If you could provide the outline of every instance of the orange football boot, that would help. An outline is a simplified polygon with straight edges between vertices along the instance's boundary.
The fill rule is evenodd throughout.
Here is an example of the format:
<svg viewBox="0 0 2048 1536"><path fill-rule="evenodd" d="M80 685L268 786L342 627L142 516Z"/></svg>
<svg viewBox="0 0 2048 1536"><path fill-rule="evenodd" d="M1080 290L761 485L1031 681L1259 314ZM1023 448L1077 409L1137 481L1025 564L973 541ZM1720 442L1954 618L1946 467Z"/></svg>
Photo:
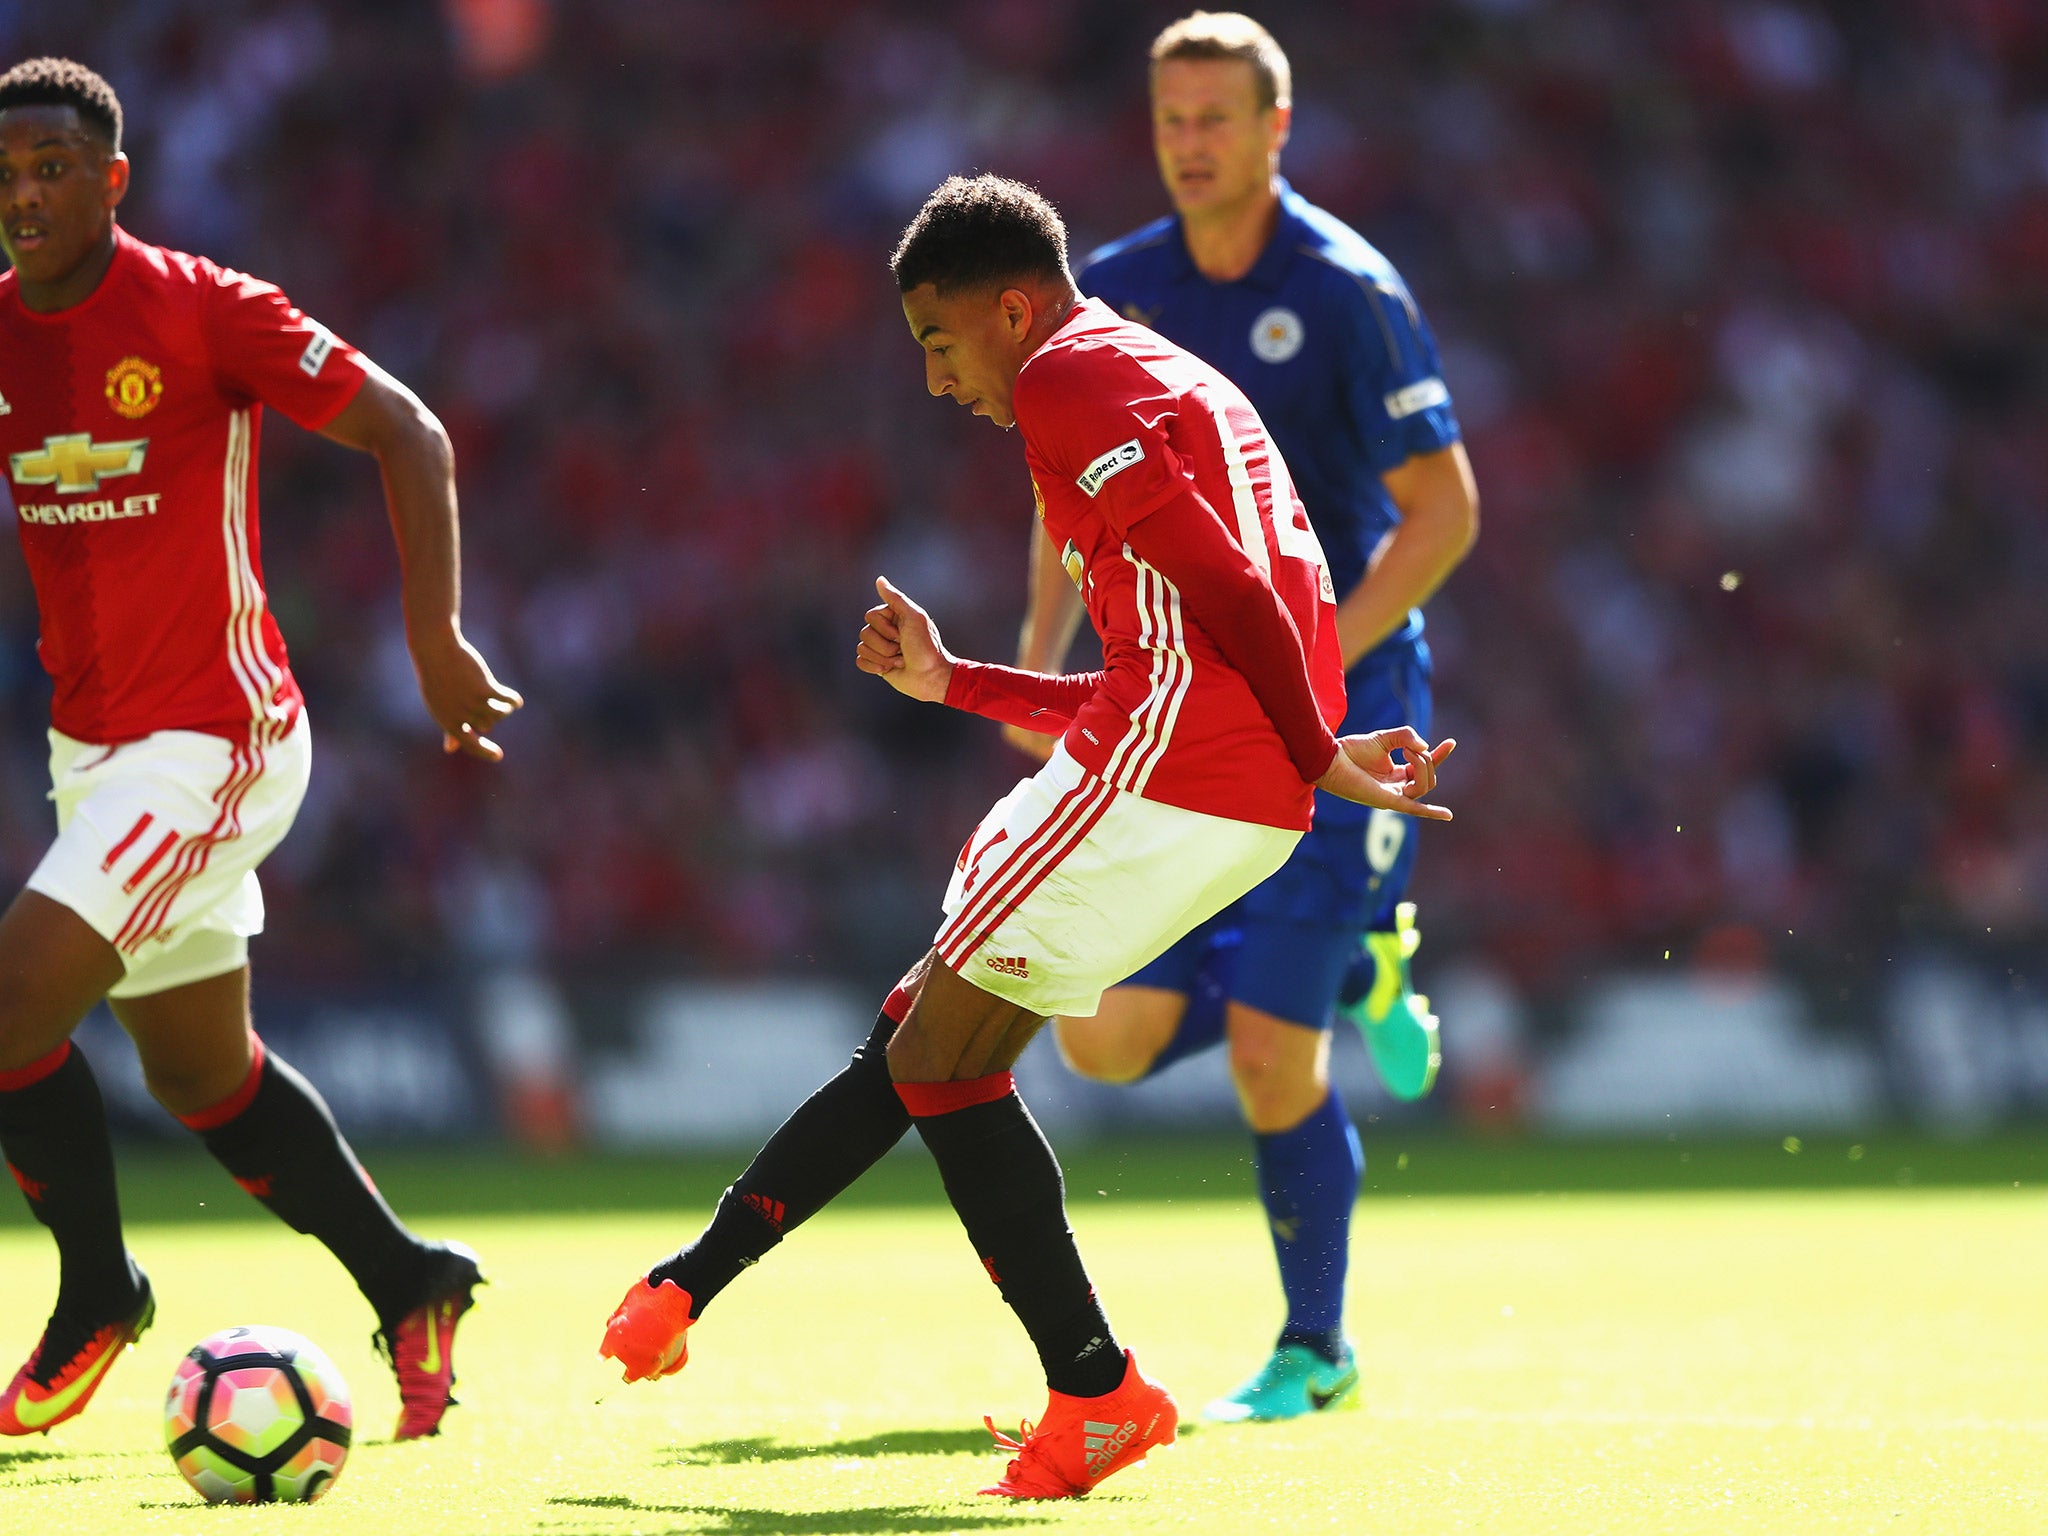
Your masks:
<svg viewBox="0 0 2048 1536"><path fill-rule="evenodd" d="M51 1318L33 1355L17 1372L0 1398L0 1434L16 1436L47 1432L56 1425L82 1412L111 1368L114 1359L152 1324L155 1307L153 1293L144 1277L140 1303L128 1317L91 1328L60 1312Z"/></svg>
<svg viewBox="0 0 2048 1536"><path fill-rule="evenodd" d="M1173 1444L1180 1415L1168 1391L1144 1376L1128 1350L1123 1382L1111 1393L1095 1397L1077 1397L1053 1391L1042 1423L1020 1425L1021 1437L1012 1439L986 1420L999 1448L1017 1452L999 1481L979 1492L1019 1499L1049 1499L1082 1496L1112 1474L1141 1462L1151 1448Z"/></svg>
<svg viewBox="0 0 2048 1536"><path fill-rule="evenodd" d="M448 1408L455 1405L453 1348L457 1323L473 1304L473 1289L484 1282L475 1253L460 1242L429 1244L435 1251L433 1269L423 1289L427 1299L407 1312L394 1327L377 1331L372 1344L393 1368L399 1390L401 1411L393 1439L403 1441L435 1435Z"/></svg>
<svg viewBox="0 0 2048 1536"><path fill-rule="evenodd" d="M667 1376L681 1370L687 1361L687 1332L692 1323L690 1294L669 1279L654 1287L645 1276L633 1284L609 1319L598 1354L616 1361L623 1367L623 1380L628 1383Z"/></svg>

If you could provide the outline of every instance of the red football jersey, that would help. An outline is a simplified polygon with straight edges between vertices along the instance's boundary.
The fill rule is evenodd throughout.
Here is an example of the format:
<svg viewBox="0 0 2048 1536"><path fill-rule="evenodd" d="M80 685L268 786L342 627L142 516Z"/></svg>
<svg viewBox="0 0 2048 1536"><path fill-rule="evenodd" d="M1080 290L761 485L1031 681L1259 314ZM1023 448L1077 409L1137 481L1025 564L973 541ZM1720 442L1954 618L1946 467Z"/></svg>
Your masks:
<svg viewBox="0 0 2048 1536"><path fill-rule="evenodd" d="M38 315L21 304L15 274L0 275L0 449L40 614L39 658L54 680L53 724L67 735L93 743L118 743L172 728L240 736L258 722L289 723L302 701L263 588L257 511L257 444L264 403L311 429L323 427L356 395L366 375L358 353L295 308L276 287L200 258L147 245L117 228L114 262L92 295L68 310Z"/></svg>
<svg viewBox="0 0 2048 1536"><path fill-rule="evenodd" d="M1199 358L1090 298L1024 363L1013 401L1045 527L1083 597L1104 649L1104 674L1063 737L1070 753L1090 772L1131 793L1195 811L1284 827L1309 827L1314 794L1243 674L1231 665L1171 580L1133 551L1126 538L1132 526L1190 490L1215 514L1199 526L1264 575L1300 638L1315 703L1330 728L1343 719L1345 695L1331 581L1323 555L1283 462L1252 405L1234 384Z"/></svg>

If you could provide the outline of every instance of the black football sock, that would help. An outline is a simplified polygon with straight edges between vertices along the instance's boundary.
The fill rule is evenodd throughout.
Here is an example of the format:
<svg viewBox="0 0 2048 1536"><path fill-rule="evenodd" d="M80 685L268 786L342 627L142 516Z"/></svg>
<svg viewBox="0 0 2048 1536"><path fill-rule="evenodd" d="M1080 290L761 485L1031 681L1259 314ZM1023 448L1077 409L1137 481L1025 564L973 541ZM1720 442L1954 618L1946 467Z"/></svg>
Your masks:
<svg viewBox="0 0 2048 1536"><path fill-rule="evenodd" d="M1049 1387L1070 1396L1095 1397L1114 1391L1124 1378L1125 1360L1085 1271L1065 1215L1063 1178L1056 1157L1015 1090L1010 1072L970 1080L940 1083L899 1083L895 1086L938 1165L948 1196L983 1264L1037 1347Z"/></svg>
<svg viewBox="0 0 2048 1536"><path fill-rule="evenodd" d="M690 1294L693 1317L736 1276L767 1253L786 1234L828 1204L900 1141L911 1122L890 1078L885 1050L897 1024L885 1014L842 1072L822 1086L782 1124L736 1182L725 1191L709 1225L698 1238L648 1272L652 1285L670 1279Z"/></svg>
<svg viewBox="0 0 2048 1536"><path fill-rule="evenodd" d="M347 1269L388 1330L422 1299L418 1292L432 1252L401 1224L365 1173L316 1090L285 1061L266 1051L258 1039L249 1076L233 1096L207 1110L179 1117L244 1189L295 1230L318 1238Z"/></svg>
<svg viewBox="0 0 2048 1536"><path fill-rule="evenodd" d="M68 1042L24 1068L0 1073L0 1148L36 1219L52 1232L60 1253L60 1282L56 1310L93 1325L126 1317L137 1305L140 1278L130 1265L123 1243L112 1153L102 1098L85 1057Z"/></svg>

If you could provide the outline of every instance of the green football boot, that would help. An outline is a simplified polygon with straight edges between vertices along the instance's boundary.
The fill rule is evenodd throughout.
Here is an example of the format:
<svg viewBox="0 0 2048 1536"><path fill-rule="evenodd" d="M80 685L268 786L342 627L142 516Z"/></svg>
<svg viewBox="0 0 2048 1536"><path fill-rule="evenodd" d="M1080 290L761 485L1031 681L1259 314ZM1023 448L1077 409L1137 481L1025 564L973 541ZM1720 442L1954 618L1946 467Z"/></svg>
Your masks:
<svg viewBox="0 0 2048 1536"><path fill-rule="evenodd" d="M1441 1063L1439 1021L1430 1008L1429 997L1412 992L1409 962L1420 943L1414 902L1397 904L1394 931L1365 933L1362 948L1370 963L1370 985L1347 987L1339 1002L1339 1011L1360 1029L1377 1073L1390 1094L1401 1101L1415 1101L1430 1093ZM1354 967L1353 977L1362 981L1366 965Z"/></svg>
<svg viewBox="0 0 2048 1536"><path fill-rule="evenodd" d="M1294 1418L1357 1401L1358 1370L1352 1348L1347 1343L1342 1360L1333 1366L1314 1350L1299 1344L1280 1345L1261 1369L1232 1392L1207 1404L1203 1417L1217 1422L1270 1422Z"/></svg>

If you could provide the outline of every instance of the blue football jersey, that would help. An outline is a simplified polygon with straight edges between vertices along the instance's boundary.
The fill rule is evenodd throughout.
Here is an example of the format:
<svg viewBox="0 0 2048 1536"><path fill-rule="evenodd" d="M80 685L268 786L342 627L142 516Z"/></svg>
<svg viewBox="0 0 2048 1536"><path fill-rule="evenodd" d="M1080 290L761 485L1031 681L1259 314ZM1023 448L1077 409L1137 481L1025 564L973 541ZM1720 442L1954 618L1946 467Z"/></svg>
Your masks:
<svg viewBox="0 0 2048 1536"><path fill-rule="evenodd" d="M1206 360L1245 391L1281 452L1326 554L1339 599L1362 579L1370 553L1399 516L1379 477L1415 455L1445 448L1461 435L1431 332L1400 276L1380 252L1340 220L1304 200L1283 182L1276 232L1250 272L1234 282L1212 282L1198 271L1187 252L1177 214L1157 221L1089 255L1077 278L1081 289ZM1413 646L1423 632L1420 611L1381 647Z"/></svg>

